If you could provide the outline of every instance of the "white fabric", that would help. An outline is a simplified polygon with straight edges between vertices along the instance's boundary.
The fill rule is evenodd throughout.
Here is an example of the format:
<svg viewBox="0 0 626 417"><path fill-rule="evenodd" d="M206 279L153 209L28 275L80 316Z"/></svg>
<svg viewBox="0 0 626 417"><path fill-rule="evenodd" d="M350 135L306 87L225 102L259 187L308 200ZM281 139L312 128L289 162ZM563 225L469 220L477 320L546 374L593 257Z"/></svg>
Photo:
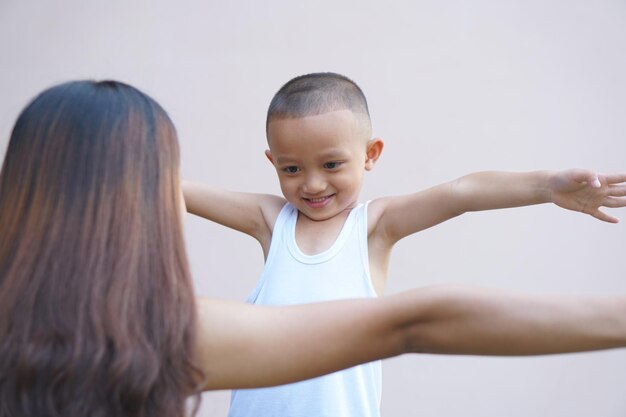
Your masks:
<svg viewBox="0 0 626 417"><path fill-rule="evenodd" d="M270 250L264 269L255 289L247 301L254 304L281 305L360 297L377 297L370 278L367 243L367 204L360 204L351 211L333 245L326 251L310 256L301 252L295 241L295 229L298 213L288 202L282 209L275 223ZM233 390L229 417L377 417L380 413L381 386L382 381L380 360L310 380L276 387L257 389Z"/></svg>

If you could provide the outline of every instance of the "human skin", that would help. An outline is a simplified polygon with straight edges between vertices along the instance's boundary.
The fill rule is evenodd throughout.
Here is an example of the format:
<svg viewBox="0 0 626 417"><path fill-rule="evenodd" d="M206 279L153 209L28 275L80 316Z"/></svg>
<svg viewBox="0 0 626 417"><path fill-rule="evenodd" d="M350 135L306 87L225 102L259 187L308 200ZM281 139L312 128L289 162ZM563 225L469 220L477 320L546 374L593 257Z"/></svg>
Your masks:
<svg viewBox="0 0 626 417"><path fill-rule="evenodd" d="M199 325L198 342L199 359L207 378L203 389L249 388L282 384L313 377L370 361L410 353L482 355L538 355L626 347L626 297L601 298L541 296L455 285L441 285L418 289L376 299L358 299L289 306L254 306L235 302L198 298Z"/></svg>
<svg viewBox="0 0 626 417"><path fill-rule="evenodd" d="M329 247L339 232L350 209L356 205L365 172L373 169L383 150L383 141L379 138L369 138L362 119L348 110L339 110L315 115L296 118L274 119L268 123L268 149L265 154L276 170L284 197L261 194L235 192L205 185L187 182L182 185L190 212L252 236L259 242L266 258L269 250L274 222L286 200L301 212L296 225L296 241L300 249L307 254L319 253ZM368 207L368 255L372 284L380 296L384 293L392 250L395 244L403 238L467 212L547 203L551 202L560 207L584 213L606 222L615 223L619 220L603 211L602 207L618 208L626 206L626 174L599 174L583 168L560 171L505 172L499 171L476 172L414 193L372 199Z"/></svg>
<svg viewBox="0 0 626 417"><path fill-rule="evenodd" d="M546 298L451 286L424 288L381 299L350 300L286 307L264 307L194 297L182 237L184 211L178 169L178 146L174 126L158 104L131 86L111 81L62 83L40 94L18 119L0 176L2 209L0 304L4 372L1 379L3 415L13 415L37 405L39 414L56 413L61 406L94 410L126 409L133 414L153 405L168 415L184 415L185 400L199 390L273 385L308 378L372 360L412 352L521 355L615 348L626 345L625 298ZM83 396L93 384L111 388L109 395ZM86 379L84 369L92 371Z"/></svg>
<svg viewBox="0 0 626 417"><path fill-rule="evenodd" d="M624 298L605 299L542 297L451 285L418 289L397 295L370 300L355 300L295 306L242 306L235 303L219 302L219 307L201 300L202 335L223 334L203 347L202 354L208 364L211 357L225 358L211 367L210 374L224 379L219 382L207 382L207 388L254 387L292 382L373 360L408 353L429 353L491 355L532 355L618 347L624 343ZM304 253L323 250L333 241L347 213L356 203L365 171L372 169L382 150L382 140L365 138L355 119L346 110L299 118L274 120L268 124L269 149L265 154L277 170L284 197L228 191L205 185L186 182L183 187L189 211L256 237L267 257L275 218L286 200L302 209L296 228L296 241ZM374 284L381 294L386 278L389 255L394 243L403 237L469 211L553 202L561 207L586 213L607 221L614 220L600 211L601 206L620 207L622 202L624 175L605 176L586 170L569 170L522 173L488 172L471 174L456 180L405 196L384 197L371 202L368 220L370 268ZM219 318L218 310L230 313L226 322Z"/></svg>

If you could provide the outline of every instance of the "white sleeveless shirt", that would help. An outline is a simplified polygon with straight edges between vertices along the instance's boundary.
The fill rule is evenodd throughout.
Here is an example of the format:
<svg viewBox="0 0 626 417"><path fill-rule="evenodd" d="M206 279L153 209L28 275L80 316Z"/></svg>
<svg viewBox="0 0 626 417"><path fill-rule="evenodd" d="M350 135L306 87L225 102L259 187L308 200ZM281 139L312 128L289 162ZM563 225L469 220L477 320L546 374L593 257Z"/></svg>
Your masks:
<svg viewBox="0 0 626 417"><path fill-rule="evenodd" d="M370 278L367 240L367 204L360 204L350 212L337 238L330 248L320 254L308 255L301 252L295 241L295 227L299 211L287 202L279 214L273 230L270 250L262 273L248 301L253 304L276 305L285 305L350 298L377 297ZM229 417L379 417L382 379L380 360L305 381L276 387L257 389L233 390Z"/></svg>

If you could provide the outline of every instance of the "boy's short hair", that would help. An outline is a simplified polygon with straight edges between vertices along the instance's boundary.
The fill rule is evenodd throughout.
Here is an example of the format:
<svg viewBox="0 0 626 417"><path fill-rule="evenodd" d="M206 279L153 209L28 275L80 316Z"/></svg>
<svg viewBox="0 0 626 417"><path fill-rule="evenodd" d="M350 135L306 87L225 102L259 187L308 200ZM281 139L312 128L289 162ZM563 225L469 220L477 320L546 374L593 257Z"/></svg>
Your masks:
<svg viewBox="0 0 626 417"><path fill-rule="evenodd" d="M266 130L271 120L280 119L298 118L326 113L331 111L344 110L351 110L355 115L363 116L367 123L367 128L371 130L371 125L368 107L365 95L355 82L343 75L329 72L307 74L296 77L284 84L274 96L267 111Z"/></svg>

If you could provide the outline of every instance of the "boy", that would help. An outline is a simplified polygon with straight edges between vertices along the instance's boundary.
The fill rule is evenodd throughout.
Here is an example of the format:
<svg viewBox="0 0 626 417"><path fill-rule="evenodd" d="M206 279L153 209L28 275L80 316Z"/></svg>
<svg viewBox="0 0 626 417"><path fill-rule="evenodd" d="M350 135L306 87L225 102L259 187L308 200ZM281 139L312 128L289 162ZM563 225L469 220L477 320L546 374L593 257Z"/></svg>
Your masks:
<svg viewBox="0 0 626 417"><path fill-rule="evenodd" d="M231 192L191 183L183 184L188 211L250 235L259 241L265 256L265 267L249 301L256 304L291 304L354 297L375 297L383 293L392 246L402 238L466 212L551 202L568 209L584 212L604 221L617 222L615 218L599 210L600 206L621 207L626 206L626 175L598 176L593 172L582 170L521 173L487 172L474 174L410 195L379 198L363 205L357 202L365 171L373 168L383 149L383 140L371 137L371 124L366 100L361 90L354 82L339 74L323 73L297 77L283 86L274 97L268 110L266 130L269 149L265 154L276 169L284 198L274 196ZM381 389L380 362L374 362L312 380L268 389L233 391L229 416L299 416L379 416Z"/></svg>

